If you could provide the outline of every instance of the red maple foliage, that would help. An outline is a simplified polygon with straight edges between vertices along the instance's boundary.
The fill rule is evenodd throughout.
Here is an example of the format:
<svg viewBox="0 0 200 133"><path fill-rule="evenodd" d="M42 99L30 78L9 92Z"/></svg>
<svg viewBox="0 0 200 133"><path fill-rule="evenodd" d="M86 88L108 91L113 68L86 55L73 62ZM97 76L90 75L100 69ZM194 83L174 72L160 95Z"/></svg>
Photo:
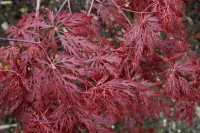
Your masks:
<svg viewBox="0 0 200 133"><path fill-rule="evenodd" d="M129 132L139 132L138 123L142 122L146 116L150 116L155 120L162 112L168 117L176 119L187 120L190 124L195 115L194 111L194 107L200 103L200 64L199 59L190 49L190 45L187 41L187 34L184 28L183 20L184 10L183 12L184 5L183 0L96 0L90 0L91 8L87 13L83 12L73 13L66 11L55 14L49 9L40 9L40 14L36 16L33 12L28 16L24 16L18 23L6 31L7 38L0 38L0 39L10 41L7 46L0 48L0 59L1 63L0 68L0 116L2 117L10 113L14 114L15 118L25 133L64 133L68 132L73 133L79 132L104 133L114 132L111 127L115 122L124 121L125 125L129 126ZM91 13L92 7L95 8Z"/></svg>

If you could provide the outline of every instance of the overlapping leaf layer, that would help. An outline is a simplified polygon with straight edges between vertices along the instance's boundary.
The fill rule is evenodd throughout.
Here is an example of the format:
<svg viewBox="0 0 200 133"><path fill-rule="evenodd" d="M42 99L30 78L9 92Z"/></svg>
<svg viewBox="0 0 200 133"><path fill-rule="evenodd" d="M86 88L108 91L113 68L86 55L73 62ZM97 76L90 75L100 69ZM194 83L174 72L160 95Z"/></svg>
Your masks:
<svg viewBox="0 0 200 133"><path fill-rule="evenodd" d="M61 12L55 17L54 13L48 9L41 10L40 15L36 17L34 12L28 16L21 19L17 24L6 31L7 37L14 39L7 46L0 49L0 115L4 116L10 113L14 113L16 119L22 127L25 133L64 133L69 132L74 133L79 132L104 133L115 132L110 128L115 122L122 121L129 126L131 132L138 132L135 127L147 116L151 116L153 119L158 118L161 112L170 118L187 120L190 124L194 115L194 107L200 103L200 81L199 58L191 52L190 46L187 42L187 35L184 29L183 22L183 11L184 3L180 0L96 0L93 6L98 10L92 14ZM125 18L125 14L129 14L130 24Z"/></svg>

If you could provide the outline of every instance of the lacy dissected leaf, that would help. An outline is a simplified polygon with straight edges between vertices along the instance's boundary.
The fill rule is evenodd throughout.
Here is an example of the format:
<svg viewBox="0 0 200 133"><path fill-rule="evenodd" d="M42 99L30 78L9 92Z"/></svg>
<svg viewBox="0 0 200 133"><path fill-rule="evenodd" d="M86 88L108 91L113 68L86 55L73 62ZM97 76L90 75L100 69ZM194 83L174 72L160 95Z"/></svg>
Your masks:
<svg viewBox="0 0 200 133"><path fill-rule="evenodd" d="M90 26L89 27L90 29L98 38L101 37L100 33L99 29L100 31L101 27L99 23L98 22L98 17L96 15L92 14L90 15L92 15L92 19L90 21Z"/></svg>
<svg viewBox="0 0 200 133"><path fill-rule="evenodd" d="M120 64L121 63L121 59L118 55L112 54L106 54L104 55L100 53L90 59L85 60L84 63L87 63L85 64L89 65L88 70L87 68L88 73L95 71L101 73L108 73L112 76L114 77L118 77L117 70L118 72L117 68ZM91 74L90 76L92 76Z"/></svg>
<svg viewBox="0 0 200 133"><path fill-rule="evenodd" d="M177 101L173 106L176 110L173 116L174 117L177 119L182 120L187 120L187 121L191 126L193 122L192 123L192 119L195 115L194 103L189 101L185 101L187 100L183 101Z"/></svg>
<svg viewBox="0 0 200 133"><path fill-rule="evenodd" d="M79 13L75 13L71 14L65 11L66 12L63 12L59 13L55 21L55 24L53 25L56 29L56 31L65 32L69 32L70 34L77 35L81 35L83 36L89 33L90 33L90 31L88 27L89 19L90 21L91 17L84 15L86 14Z"/></svg>
<svg viewBox="0 0 200 133"><path fill-rule="evenodd" d="M2 117L2 115L7 115L7 114L15 111L22 103L24 99L24 95L26 95L26 89L27 88L23 87L23 82L22 84L21 80L25 80L16 73L11 71L9 72L0 72L1 77L2 75L0 82L1 86L0 84L1 95L0 93L1 105L1 112L2 112L0 116ZM9 80L7 79L8 77L9 79Z"/></svg>
<svg viewBox="0 0 200 133"><path fill-rule="evenodd" d="M97 46L92 43L92 42L85 38L80 36L72 36L68 34L67 36L59 35L62 45L64 48L69 54L69 55L73 55L77 57L86 56L84 53L90 53L96 49L97 49Z"/></svg>
<svg viewBox="0 0 200 133"><path fill-rule="evenodd" d="M165 92L164 92L167 96L176 98L177 97L185 96L188 92L189 86L188 87L188 82L185 78L178 75L174 73L172 73L168 76L170 77L166 79L168 80L165 82Z"/></svg>
<svg viewBox="0 0 200 133"><path fill-rule="evenodd" d="M95 86L86 92L85 92L84 96L87 101L89 105L95 105L96 109L95 112L111 117L114 121L129 113L130 109L134 108L136 109L139 105L140 99L144 99L144 97L149 97L154 95L154 92L147 88L145 87L149 87L152 84L145 81L143 82L132 81L124 80L119 80L115 79L104 83L104 84L97 86ZM138 92L141 92L141 95L138 95Z"/></svg>
<svg viewBox="0 0 200 133"><path fill-rule="evenodd" d="M115 22L126 28L128 26L127 22L124 18L124 16L118 11L119 10L115 8L112 3L109 3L107 7L107 3L100 3L100 4L97 9L97 13L98 15L101 19L104 24L105 22L107 26L112 30L114 26L114 22Z"/></svg>
<svg viewBox="0 0 200 133"><path fill-rule="evenodd" d="M151 55L154 51L154 42L159 42L161 41L161 37L159 34L162 30L159 24L158 25L158 20L157 18L150 15L145 15L144 17L140 17L138 20L138 22L134 23L124 36L125 44L126 45L130 45L134 47L134 51L133 66L136 67L137 67L144 53L144 49L147 48Z"/></svg>
<svg viewBox="0 0 200 133"><path fill-rule="evenodd" d="M6 32L8 35L8 37L16 38L20 39L29 40L34 40L35 35L36 36L39 36L39 34L37 30L35 29L38 28L46 28L50 27L46 21L44 20L44 16L42 15L38 17L35 17L35 13L32 13L28 16L26 16L22 17L22 18L15 26L11 26Z"/></svg>
<svg viewBox="0 0 200 133"><path fill-rule="evenodd" d="M187 75L185 76L189 76L193 75L198 71L199 67L196 63L195 65L195 61L194 63L192 58L188 59L185 59L187 60L182 59L176 62L176 64L174 66L174 70L181 73L182 74Z"/></svg>
<svg viewBox="0 0 200 133"><path fill-rule="evenodd" d="M80 11L84 13L76 13L74 6L72 12L67 11L56 13L48 9L41 9L38 15L32 13L28 16L22 18L16 25L11 27L6 33L8 38L0 38L2 40L10 41L0 49L0 116L2 117L10 113L14 114L15 119L22 128L25 133L81 133L86 132L97 133L114 133L113 127L120 121L125 126L129 126L130 130L122 126L123 132L140 132L147 131L151 132L154 130L142 130L142 124L146 117L150 116L154 119L158 118L162 112L167 117L177 119L186 120L191 123L194 116L194 107L199 105L200 88L200 67L199 57L193 54L187 39L187 35L184 29L182 20L183 12L183 4L181 0L103 0L90 1L88 11ZM130 22L129 27L128 24L128 18ZM112 34L108 35L109 30ZM105 23L104 29L101 29Z"/></svg>
<svg viewBox="0 0 200 133"><path fill-rule="evenodd" d="M56 132L51 125L52 124L50 120L48 118L45 113L40 113L32 112L32 114L28 114L27 112L26 117L27 118L28 118L24 124L24 128L25 126L24 131L26 132L41 133L45 132L47 133Z"/></svg>
<svg viewBox="0 0 200 133"><path fill-rule="evenodd" d="M163 113L167 116L169 115L170 111L170 106L169 102L165 99L159 99L161 100L155 99L151 101L147 107L147 109L149 112L150 116L154 119L159 118L161 114L162 113Z"/></svg>
<svg viewBox="0 0 200 133"><path fill-rule="evenodd" d="M158 22L159 21L157 17L150 15L145 15L142 17L140 17L136 20L139 22L134 23L124 36L125 42L126 44L124 45L130 45L136 43L136 44L140 44L146 45L149 49L153 49L152 44L153 46L153 41L159 41L161 39L159 33L157 33L162 31L162 30ZM145 41L145 44L144 43Z"/></svg>
<svg viewBox="0 0 200 133"><path fill-rule="evenodd" d="M161 25L163 26L166 31L167 35L168 33L177 34L182 34L182 32L184 28L184 26L182 22L183 20L183 18L181 17L184 13L183 14L183 9L184 5L182 1L178 0L171 1L169 0L165 0L164 2L163 0L162 6L158 7L161 9L159 13L159 17L161 21ZM158 8L157 10L159 10ZM174 28L175 27L177 28Z"/></svg>

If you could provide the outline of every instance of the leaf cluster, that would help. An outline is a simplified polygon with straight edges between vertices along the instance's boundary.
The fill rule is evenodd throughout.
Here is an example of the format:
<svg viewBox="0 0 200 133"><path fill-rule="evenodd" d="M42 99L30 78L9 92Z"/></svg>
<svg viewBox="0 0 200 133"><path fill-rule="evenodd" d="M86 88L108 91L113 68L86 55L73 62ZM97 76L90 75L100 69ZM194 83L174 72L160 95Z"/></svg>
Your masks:
<svg viewBox="0 0 200 133"><path fill-rule="evenodd" d="M25 133L61 133L69 132L74 133L78 132L105 133L114 132L112 125L119 121L124 121L130 132L138 132L138 125L143 121L145 117L149 116L155 119L159 117L160 113L164 113L168 117L176 119L187 120L190 124L195 115L194 108L199 105L200 89L200 73L199 68L200 64L198 56L192 53L190 49L190 44L187 43L187 35L183 25L184 5L183 0L96 0L92 6L95 8L92 13L88 13L82 12L72 13L65 11L55 15L50 9L41 9L40 14L36 17L35 12L21 18L19 22L6 31L7 39L12 41L5 47L0 48L0 58L1 62L0 69L0 116L4 116L10 113L14 113L15 118L23 129ZM106 32L110 32L108 36L104 36ZM129 17L125 16L129 13Z"/></svg>

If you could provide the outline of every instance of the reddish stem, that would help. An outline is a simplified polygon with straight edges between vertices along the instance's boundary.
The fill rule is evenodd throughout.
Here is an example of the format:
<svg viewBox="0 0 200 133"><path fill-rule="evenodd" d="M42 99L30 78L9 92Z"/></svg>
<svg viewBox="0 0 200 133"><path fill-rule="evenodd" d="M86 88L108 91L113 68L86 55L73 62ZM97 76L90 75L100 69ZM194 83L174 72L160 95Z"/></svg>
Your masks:
<svg viewBox="0 0 200 133"><path fill-rule="evenodd" d="M64 6L68 0L65 0L56 14L54 18L55 20L56 18Z"/></svg>
<svg viewBox="0 0 200 133"><path fill-rule="evenodd" d="M94 4L94 0L92 0L92 3L91 1L90 7L88 11L87 16L89 16L91 12L92 8Z"/></svg>
<svg viewBox="0 0 200 133"><path fill-rule="evenodd" d="M0 40L9 41L14 41L27 43L40 44L42 42L36 42L24 40L16 39L8 38L4 38L0 37Z"/></svg>
<svg viewBox="0 0 200 133"><path fill-rule="evenodd" d="M68 8L70 13L72 14L71 6L70 1L71 0L68 0Z"/></svg>
<svg viewBox="0 0 200 133"><path fill-rule="evenodd" d="M130 21L120 8L114 0L111 0L112 2L116 7L122 14L130 25L132 25L132 23Z"/></svg>
<svg viewBox="0 0 200 133"><path fill-rule="evenodd" d="M37 0L36 7L36 12L35 17L39 16L39 11L41 0Z"/></svg>
<svg viewBox="0 0 200 133"><path fill-rule="evenodd" d="M177 55L163 61L167 62L174 59L179 57L183 55L186 55L188 53L182 53L178 55Z"/></svg>
<svg viewBox="0 0 200 133"><path fill-rule="evenodd" d="M142 12L143 13L144 12L150 7L155 4L156 4L158 3L153 3L151 4L145 8Z"/></svg>

